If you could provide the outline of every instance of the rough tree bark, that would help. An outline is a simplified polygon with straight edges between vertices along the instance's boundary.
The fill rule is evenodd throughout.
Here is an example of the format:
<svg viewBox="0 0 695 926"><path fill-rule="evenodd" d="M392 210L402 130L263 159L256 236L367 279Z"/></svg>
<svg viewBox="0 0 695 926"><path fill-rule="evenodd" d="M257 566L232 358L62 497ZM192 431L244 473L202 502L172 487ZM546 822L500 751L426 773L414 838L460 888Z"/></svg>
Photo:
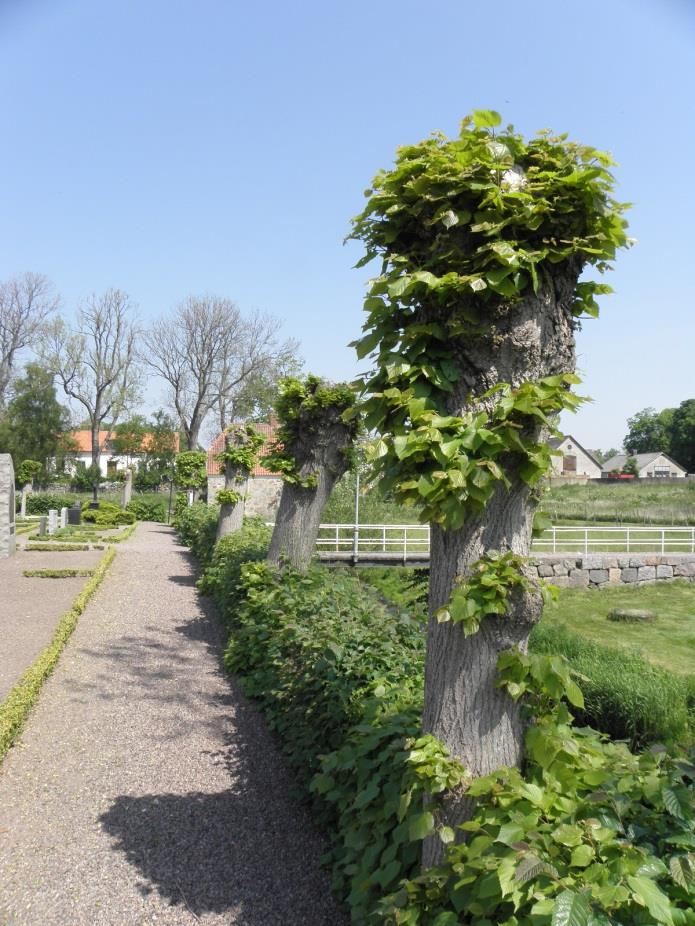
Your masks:
<svg viewBox="0 0 695 926"><path fill-rule="evenodd" d="M322 410L322 420L319 425L314 422L311 428L302 429L300 421L299 437L292 447L285 448L295 459L300 478L304 480L313 476L316 480L315 487L306 488L297 483L285 482L283 488L267 559L272 565L279 565L282 559L299 571L306 571L314 554L322 512L338 479L346 472L349 466L347 452L354 440L354 429L342 422L342 409L328 407Z"/></svg>
<svg viewBox="0 0 695 926"><path fill-rule="evenodd" d="M524 729L519 705L497 686L496 663L501 652L516 646L525 652L531 629L541 616L542 604L539 590L512 593L507 615L484 619L478 632L466 638L458 625L437 622L435 612L450 601L453 588L469 575L475 562L488 551L511 552L525 557L530 551L533 515L537 506L537 498L516 472L512 454L502 463L511 483L508 489L500 482L482 514L469 520L460 530L444 530L434 523L431 527L429 618L423 730L444 741L474 777L483 776L502 766L517 766L522 762ZM456 345L460 375L459 388L451 398L449 414L487 407L475 399L500 381L517 387L523 382L575 371L574 319L571 309L580 266L575 263L558 270L537 295L511 305L482 336ZM447 825L455 825L470 817L474 803L462 793L448 795L441 812ZM439 838L429 838L423 846L423 867L435 865L443 853ZM544 437L540 424L530 435L538 439Z"/></svg>
<svg viewBox="0 0 695 926"><path fill-rule="evenodd" d="M220 508L216 536L216 543L223 537L240 529L243 525L245 509L245 499L248 486L249 468L225 460L225 480L224 491L242 492L241 498L235 503L223 502ZM230 451L240 447L247 442L244 433L238 430L225 433L225 450Z"/></svg>

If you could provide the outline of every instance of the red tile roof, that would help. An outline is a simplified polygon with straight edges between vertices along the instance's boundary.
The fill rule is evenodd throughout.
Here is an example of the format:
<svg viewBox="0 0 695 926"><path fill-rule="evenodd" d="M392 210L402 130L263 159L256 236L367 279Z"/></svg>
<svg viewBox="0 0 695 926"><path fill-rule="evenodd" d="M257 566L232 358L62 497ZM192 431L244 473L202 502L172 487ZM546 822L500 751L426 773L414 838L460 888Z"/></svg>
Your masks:
<svg viewBox="0 0 695 926"><path fill-rule="evenodd" d="M207 461L207 475L219 475L221 471L221 463L214 458L224 450L224 432L220 432L215 439L208 450ZM264 436L265 442L260 449L259 455L261 459L269 453L270 449L269 445L273 440L278 427L277 421L270 423L254 423L253 426L257 432ZM251 476L279 476L277 472L267 469L258 462L251 472Z"/></svg>
<svg viewBox="0 0 695 926"><path fill-rule="evenodd" d="M91 431L87 429L71 431L70 436L76 443L78 453L91 453L92 445L92 438ZM107 451L107 442L116 437L115 432L104 430L99 430L99 444L102 452ZM141 448L142 452L148 452L152 437L152 433L144 434ZM179 434L175 432L173 451L179 453Z"/></svg>

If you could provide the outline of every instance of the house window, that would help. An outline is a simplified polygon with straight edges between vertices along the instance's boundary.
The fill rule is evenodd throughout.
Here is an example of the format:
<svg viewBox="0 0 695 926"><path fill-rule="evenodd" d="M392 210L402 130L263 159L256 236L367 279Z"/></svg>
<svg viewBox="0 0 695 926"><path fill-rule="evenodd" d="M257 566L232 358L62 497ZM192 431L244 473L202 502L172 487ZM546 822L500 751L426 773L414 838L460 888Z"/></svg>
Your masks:
<svg viewBox="0 0 695 926"><path fill-rule="evenodd" d="M116 476L118 469L118 465L117 461L113 460L109 460L107 463L107 476Z"/></svg>
<svg viewBox="0 0 695 926"><path fill-rule="evenodd" d="M577 457L574 455L564 455L563 460L563 472L566 474L576 474L577 470Z"/></svg>

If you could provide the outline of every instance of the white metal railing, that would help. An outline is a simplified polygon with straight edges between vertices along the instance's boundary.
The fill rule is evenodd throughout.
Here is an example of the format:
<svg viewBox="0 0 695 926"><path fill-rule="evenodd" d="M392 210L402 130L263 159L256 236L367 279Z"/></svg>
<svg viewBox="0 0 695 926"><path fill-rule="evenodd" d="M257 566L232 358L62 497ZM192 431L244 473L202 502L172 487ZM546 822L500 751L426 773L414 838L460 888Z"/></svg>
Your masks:
<svg viewBox="0 0 695 926"><path fill-rule="evenodd" d="M663 554L670 552L695 553L695 527L561 527L553 526L533 541L533 547L539 551L550 552L659 552Z"/></svg>
<svg viewBox="0 0 695 926"><path fill-rule="evenodd" d="M603 527L553 526L533 541L533 549L538 552L565 553L614 552L658 552L663 554L670 552L695 553L695 527ZM321 524L316 545L319 552L351 553L357 555L362 552L376 552L421 555L429 553L430 534L428 525L416 524Z"/></svg>

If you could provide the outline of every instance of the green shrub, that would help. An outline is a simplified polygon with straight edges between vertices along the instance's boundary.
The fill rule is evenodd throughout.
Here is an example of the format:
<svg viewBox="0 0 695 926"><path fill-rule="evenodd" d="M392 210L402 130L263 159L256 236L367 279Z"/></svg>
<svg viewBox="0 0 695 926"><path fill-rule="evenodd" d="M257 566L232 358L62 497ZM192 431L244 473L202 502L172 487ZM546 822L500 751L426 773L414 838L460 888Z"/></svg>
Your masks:
<svg viewBox="0 0 695 926"><path fill-rule="evenodd" d="M211 507L203 502L197 502L190 506L183 506L179 512L178 503L179 496L177 496L177 509L174 520L174 524L184 543L189 546L196 557L202 565L207 565L212 557L214 547L219 511L218 507Z"/></svg>
<svg viewBox="0 0 695 926"><path fill-rule="evenodd" d="M126 510L115 504L110 502L100 501L97 509L89 507L89 502L83 503L82 517L83 521L97 525L101 527L112 527L136 523L136 517L134 513Z"/></svg>
<svg viewBox="0 0 695 926"><path fill-rule="evenodd" d="M271 536L271 531L260 518L249 518L244 521L243 528L221 539L215 546L209 560L209 564L197 584L201 592L212 597L218 606L219 612L229 627L234 625L236 607L239 602L239 584L241 577L241 569L244 563L265 559Z"/></svg>
<svg viewBox="0 0 695 926"><path fill-rule="evenodd" d="M27 495L26 512L29 515L42 515L47 514L49 510L54 509L59 511L62 507L70 507L74 504L75 496L60 495L52 493L31 493Z"/></svg>
<svg viewBox="0 0 695 926"><path fill-rule="evenodd" d="M144 521L163 522L166 520L167 508L164 501L154 501L135 498L126 505L126 511L133 513L137 520Z"/></svg>
<svg viewBox="0 0 695 926"><path fill-rule="evenodd" d="M200 583L222 602L233 630L224 659L250 696L258 700L296 770L314 796L314 811L333 841L329 855L335 888L351 907L353 922L453 926L464 921L482 926L592 926L689 923L695 895L695 834L693 822L695 767L684 757L676 762L660 748L638 756L589 729L575 729L561 699L565 692L582 711L581 693L571 682L567 665L558 656L504 654L500 682L529 698L529 713L536 719L527 734L527 761L524 773L506 769L467 785L478 803L465 846L455 842L455 833L438 823L438 795L465 782L465 772L432 737L421 735L424 635L422 621L400 606L385 605L376 590L350 571L314 567L306 574L276 570L261 562L241 564L245 558L261 557L265 539L259 525L251 525L221 543L214 554L202 513L189 512L186 527L210 562ZM438 832L447 849L443 865L420 875L421 839Z"/></svg>
<svg viewBox="0 0 695 926"><path fill-rule="evenodd" d="M652 665L637 652L608 647L588 640L571 631L561 624L540 622L532 632L529 644L532 652L563 655L574 670L581 674L585 708L575 712L579 722L588 724L616 739L627 740L633 747L641 747L657 741L679 741L687 737L692 716L689 710L689 700L695 688L693 682Z"/></svg>

